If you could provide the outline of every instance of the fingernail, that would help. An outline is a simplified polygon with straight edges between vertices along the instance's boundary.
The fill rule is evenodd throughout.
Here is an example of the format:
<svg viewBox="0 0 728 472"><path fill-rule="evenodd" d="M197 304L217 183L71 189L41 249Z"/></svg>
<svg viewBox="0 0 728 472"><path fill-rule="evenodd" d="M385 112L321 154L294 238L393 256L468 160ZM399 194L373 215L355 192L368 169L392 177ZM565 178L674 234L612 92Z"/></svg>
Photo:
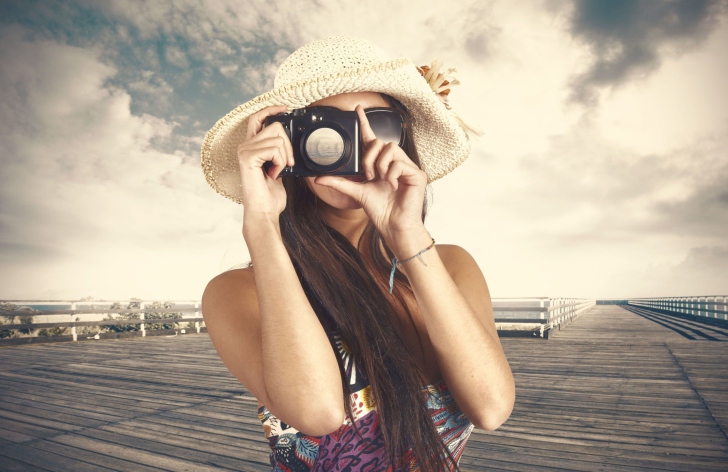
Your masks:
<svg viewBox="0 0 728 472"><path fill-rule="evenodd" d="M368 180L372 180L373 178L373 173L370 171L366 172L367 181Z"/></svg>

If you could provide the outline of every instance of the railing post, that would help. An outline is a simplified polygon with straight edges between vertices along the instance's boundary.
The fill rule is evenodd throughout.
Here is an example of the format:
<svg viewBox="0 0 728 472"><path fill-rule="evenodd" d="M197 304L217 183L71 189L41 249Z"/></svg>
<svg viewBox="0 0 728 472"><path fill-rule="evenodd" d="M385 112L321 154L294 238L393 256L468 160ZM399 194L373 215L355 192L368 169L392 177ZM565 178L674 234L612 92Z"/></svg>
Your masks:
<svg viewBox="0 0 728 472"><path fill-rule="evenodd" d="M77 330L75 324L72 327L72 333L73 341L77 343ZM71 306L71 310L76 310L76 303L72 301ZM71 321L75 322L74 318L75 314L71 314Z"/></svg>
<svg viewBox="0 0 728 472"><path fill-rule="evenodd" d="M194 306L196 310L195 313L195 318L199 317L199 302L195 302L195 304ZM197 333L199 334L200 332L200 323L199 321L195 321L195 325Z"/></svg>
<svg viewBox="0 0 728 472"><path fill-rule="evenodd" d="M145 323L143 323L139 326L141 326L142 337L144 337L146 336L145 327ZM142 312L140 314L140 319L143 320L145 319L145 314L146 313ZM145 304L143 301L140 305L140 309L144 309L145 308Z"/></svg>

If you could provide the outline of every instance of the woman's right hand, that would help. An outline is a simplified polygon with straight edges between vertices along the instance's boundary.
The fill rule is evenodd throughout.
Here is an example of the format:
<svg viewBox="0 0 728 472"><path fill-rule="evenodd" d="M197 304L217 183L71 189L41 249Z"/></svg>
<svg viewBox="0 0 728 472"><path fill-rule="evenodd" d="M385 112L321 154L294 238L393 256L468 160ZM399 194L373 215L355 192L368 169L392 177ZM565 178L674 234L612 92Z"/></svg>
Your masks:
<svg viewBox="0 0 728 472"><path fill-rule="evenodd" d="M281 123L276 122L264 128L265 118L288 110L285 105L267 107L250 116L248 123L246 138L237 148L237 153L242 183L242 198L246 217L259 216L272 219L277 223L279 214L286 208L286 193L282 183L277 177L284 168L294 164L293 149L288 136ZM272 161L273 165L267 173L263 170L263 164L268 161Z"/></svg>

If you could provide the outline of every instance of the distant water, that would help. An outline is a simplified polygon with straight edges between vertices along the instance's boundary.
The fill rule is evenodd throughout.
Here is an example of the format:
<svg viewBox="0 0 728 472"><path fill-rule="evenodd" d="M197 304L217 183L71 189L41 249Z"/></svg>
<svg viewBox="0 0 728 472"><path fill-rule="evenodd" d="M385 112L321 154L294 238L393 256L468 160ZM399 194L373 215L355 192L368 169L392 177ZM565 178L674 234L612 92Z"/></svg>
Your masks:
<svg viewBox="0 0 728 472"><path fill-rule="evenodd" d="M33 319L33 323L46 323L75 321L96 321L106 319L109 313L82 313L84 314L66 315L48 315L36 314ZM29 308L42 312L68 310L72 310L72 304L60 302L41 304L25 304L14 302L20 309ZM107 311L114 302L97 302L93 303L85 302L76 302L76 309L81 310L90 310L97 309ZM179 303L174 305L175 308L189 308L194 307L194 303ZM121 311L128 306L129 301L125 301L121 303L122 307ZM190 312L187 316L193 316Z"/></svg>
<svg viewBox="0 0 728 472"><path fill-rule="evenodd" d="M40 311L45 311L68 310L72 309L72 303L35 304L25 304L15 303L20 308L29 308ZM76 309L85 310L98 308L99 309L109 309L114 302L83 303L76 302ZM180 303L173 306L176 308L189 308L194 307L194 303ZM121 304L125 308L128 304L128 302Z"/></svg>
<svg viewBox="0 0 728 472"><path fill-rule="evenodd" d="M42 305L18 305L20 309L27 307L35 310L42 311L66 310L71 309L71 304L67 303L66 304Z"/></svg>

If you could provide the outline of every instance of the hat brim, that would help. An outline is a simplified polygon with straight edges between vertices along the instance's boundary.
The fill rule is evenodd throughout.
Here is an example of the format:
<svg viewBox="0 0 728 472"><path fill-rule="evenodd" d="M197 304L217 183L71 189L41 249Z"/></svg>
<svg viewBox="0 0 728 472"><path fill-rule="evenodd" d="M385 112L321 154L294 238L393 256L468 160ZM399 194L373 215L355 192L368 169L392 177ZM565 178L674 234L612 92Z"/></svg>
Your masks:
<svg viewBox="0 0 728 472"><path fill-rule="evenodd" d="M238 145L246 139L248 120L251 115L269 106L284 105L291 109L303 108L318 100L343 93L362 92L379 92L392 96L403 104L411 116L411 130L422 168L428 176L428 183L437 180L452 171L466 159L470 152L470 142L467 134L424 79L410 60L402 58L371 66L345 70L335 74L327 74L310 80L278 87L255 98L237 107L224 116L206 133L201 150L201 165L207 181L218 193L242 205L242 187L237 152Z"/></svg>

